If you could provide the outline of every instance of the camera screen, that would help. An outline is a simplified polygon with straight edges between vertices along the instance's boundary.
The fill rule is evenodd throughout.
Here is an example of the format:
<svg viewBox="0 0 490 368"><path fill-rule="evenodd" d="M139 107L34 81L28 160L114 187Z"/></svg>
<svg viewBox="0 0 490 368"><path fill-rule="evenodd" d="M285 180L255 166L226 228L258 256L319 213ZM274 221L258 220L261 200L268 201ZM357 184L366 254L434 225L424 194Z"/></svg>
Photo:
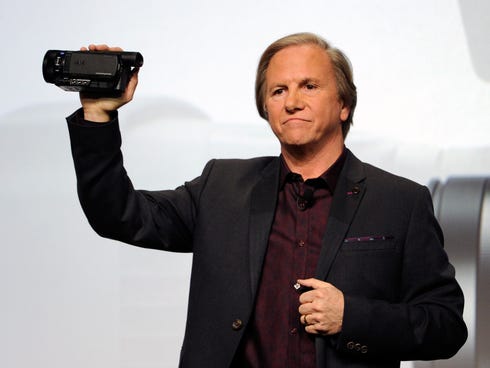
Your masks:
<svg viewBox="0 0 490 368"><path fill-rule="evenodd" d="M115 55L111 55L88 53L81 52L83 53L72 53L69 65L70 73L78 75L91 75L108 76L108 77L116 75L118 66L118 57Z"/></svg>

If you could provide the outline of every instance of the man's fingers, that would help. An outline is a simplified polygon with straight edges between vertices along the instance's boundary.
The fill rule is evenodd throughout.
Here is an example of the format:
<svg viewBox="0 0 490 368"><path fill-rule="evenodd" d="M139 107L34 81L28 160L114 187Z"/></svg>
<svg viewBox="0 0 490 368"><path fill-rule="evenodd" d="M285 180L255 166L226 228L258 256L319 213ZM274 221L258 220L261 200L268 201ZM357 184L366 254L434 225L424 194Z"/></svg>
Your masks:
<svg viewBox="0 0 490 368"><path fill-rule="evenodd" d="M304 287L312 289L310 291L306 291L300 295L299 300L301 304L310 303L314 300L319 297L318 291L316 290L325 289L331 287L332 285L328 283L314 278L308 279L301 279L296 281Z"/></svg>
<svg viewBox="0 0 490 368"><path fill-rule="evenodd" d="M90 44L89 46L89 50L92 51L105 51L109 49L109 46L105 44L100 44L94 45L96 44Z"/></svg>
<svg viewBox="0 0 490 368"><path fill-rule="evenodd" d="M81 47L80 50L83 51L111 51L120 52L124 50L120 47L116 47L118 46L111 47L106 44L91 44L87 47Z"/></svg>
<svg viewBox="0 0 490 368"><path fill-rule="evenodd" d="M314 278L310 278L308 279L300 279L296 281L300 284L300 285L314 289L324 288L331 284L324 281L319 280Z"/></svg>

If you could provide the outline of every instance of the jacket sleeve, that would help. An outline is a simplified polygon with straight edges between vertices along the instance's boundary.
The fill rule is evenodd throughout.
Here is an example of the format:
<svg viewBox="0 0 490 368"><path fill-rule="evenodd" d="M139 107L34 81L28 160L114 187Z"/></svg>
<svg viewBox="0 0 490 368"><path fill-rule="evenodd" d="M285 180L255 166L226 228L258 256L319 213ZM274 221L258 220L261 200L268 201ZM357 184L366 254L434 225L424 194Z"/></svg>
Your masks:
<svg viewBox="0 0 490 368"><path fill-rule="evenodd" d="M405 240L403 245L399 286L400 294L396 303L380 300L375 300L354 295L345 295L345 306L342 332L334 340L337 349L344 353L378 359L409 360L425 360L446 359L454 355L466 341L467 329L462 317L464 300L462 292L455 278L455 272L444 251L442 233L433 213L432 201L427 188L420 186L411 212Z"/></svg>
<svg viewBox="0 0 490 368"><path fill-rule="evenodd" d="M196 207L204 177L200 177L174 190L162 191L145 191L135 190L124 168L121 150L121 138L118 121L116 114L111 122L102 124L83 121L83 113L79 110L67 118L73 158L77 180L77 191L82 208L92 228L101 236L144 247L180 252L192 252L192 237L195 219Z"/></svg>

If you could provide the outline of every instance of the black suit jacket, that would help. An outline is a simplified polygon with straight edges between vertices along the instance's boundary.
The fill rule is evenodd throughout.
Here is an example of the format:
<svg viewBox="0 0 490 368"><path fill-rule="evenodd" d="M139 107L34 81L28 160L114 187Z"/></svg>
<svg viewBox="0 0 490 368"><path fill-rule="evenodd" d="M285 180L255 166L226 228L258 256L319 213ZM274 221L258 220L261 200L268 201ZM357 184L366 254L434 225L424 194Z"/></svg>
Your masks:
<svg viewBox="0 0 490 368"><path fill-rule="evenodd" d="M201 176L174 190L164 191L135 191L123 167L120 149L121 140L117 121L100 125L90 125L82 121L80 113L75 113L68 120L81 204L91 225L99 235L139 246L178 252L193 252L193 261L186 331L181 353L180 367L229 367L251 316L277 200L280 166L279 157L264 157L247 160L213 160L206 165ZM350 151L336 187L316 273L316 278L330 282L345 293L345 307L342 333L335 336L320 336L316 338L317 367L398 367L400 360L436 359L451 357L464 343L467 333L462 317L463 296L442 245L442 233L434 217L430 195L426 188L359 161Z"/></svg>

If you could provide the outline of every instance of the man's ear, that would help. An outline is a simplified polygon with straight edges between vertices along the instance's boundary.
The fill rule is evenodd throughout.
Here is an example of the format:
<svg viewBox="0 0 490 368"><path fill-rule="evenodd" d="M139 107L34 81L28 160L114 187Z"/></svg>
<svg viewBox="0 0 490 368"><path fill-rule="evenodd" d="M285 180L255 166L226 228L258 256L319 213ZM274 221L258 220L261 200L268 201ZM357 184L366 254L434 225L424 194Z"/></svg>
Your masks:
<svg viewBox="0 0 490 368"><path fill-rule="evenodd" d="M350 114L351 109L347 105L346 107L342 101L342 107L340 113L340 120L343 122L345 122L348 118Z"/></svg>
<svg viewBox="0 0 490 368"><path fill-rule="evenodd" d="M263 108L263 112L266 119L268 119L268 113L267 108L264 102Z"/></svg>

